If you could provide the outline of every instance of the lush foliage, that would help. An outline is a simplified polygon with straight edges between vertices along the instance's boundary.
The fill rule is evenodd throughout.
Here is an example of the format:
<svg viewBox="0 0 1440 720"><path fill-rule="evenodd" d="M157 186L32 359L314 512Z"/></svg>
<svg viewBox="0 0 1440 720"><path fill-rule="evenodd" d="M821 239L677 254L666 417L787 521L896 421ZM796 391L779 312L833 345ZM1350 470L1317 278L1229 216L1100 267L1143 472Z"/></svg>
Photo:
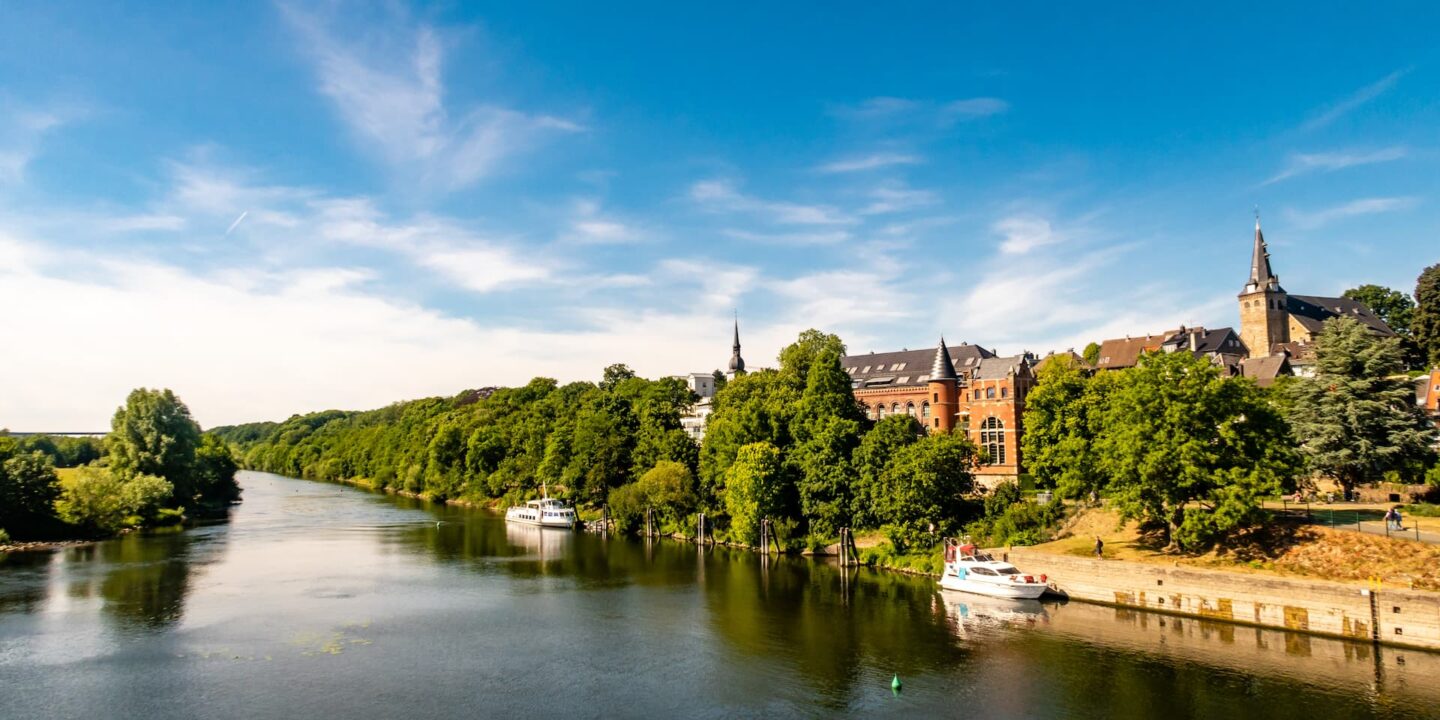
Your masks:
<svg viewBox="0 0 1440 720"><path fill-rule="evenodd" d="M1102 493L1128 518L1137 519L1160 530L1172 548L1199 548L1232 530L1258 521L1261 498L1291 485L1298 465L1287 424L1271 399L1248 380L1224 377L1218 367L1187 352L1145 354L1135 368L1091 375L1058 358L1042 369L1038 387L1029 395L1024 421L1028 432L1022 441L1028 466L1040 486L1054 488L1063 496L1082 497ZM989 508L982 533L1028 540L1053 521L1053 509L1022 506L1016 509Z"/></svg>
<svg viewBox="0 0 1440 720"><path fill-rule="evenodd" d="M193 511L221 508L239 497L239 489L234 479L236 464L228 445L216 437L205 438L184 403L171 391L140 388L131 392L124 406L117 410L112 421L112 431L106 438L108 466L121 483L142 475L161 477L173 486L175 501Z"/></svg>
<svg viewBox="0 0 1440 720"><path fill-rule="evenodd" d="M13 438L22 452L40 452L49 457L54 467L59 468L77 467L99 460L104 454L103 442L99 437L77 436L26 435ZM0 437L6 437L5 431L0 431Z"/></svg>
<svg viewBox="0 0 1440 720"><path fill-rule="evenodd" d="M1411 317L1411 334L1422 360L1433 366L1440 365L1440 263L1425 268L1418 278L1414 295L1416 306Z"/></svg>
<svg viewBox="0 0 1440 720"><path fill-rule="evenodd" d="M1105 481L1095 449L1108 396L1108 389L1120 375L1108 373L1092 378L1067 355L1056 355L1038 371L1038 386L1027 396L1024 420L1026 430L1021 442L1027 468L1041 486L1054 488L1064 497L1081 498L1099 490Z"/></svg>
<svg viewBox="0 0 1440 720"><path fill-rule="evenodd" d="M54 467L49 456L37 450L24 450L19 442L10 437L0 437L0 526L20 537L27 537L40 530L53 514L53 503L58 494Z"/></svg>
<svg viewBox="0 0 1440 720"><path fill-rule="evenodd" d="M111 533L127 528L154 523L161 515L163 506L173 498L173 487L171 483L155 475L138 474L125 478L107 467L87 466L78 469L62 483L62 492L55 505L61 520L93 532Z"/></svg>
<svg viewBox="0 0 1440 720"><path fill-rule="evenodd" d="M272 422L215 429L216 435L240 448L245 467L318 479L355 481L441 499L517 502L549 485L550 494L589 507L607 506L618 527L631 532L642 527L646 508L654 510L664 532L693 532L694 512L707 512L722 538L743 543L757 540L760 519L771 518L781 539L833 540L841 527L875 528L885 524L901 539L918 543L943 530L960 528L966 508L958 499L973 488L974 447L961 435L927 439L913 418L899 416L871 426L852 396L851 379L839 365L846 348L837 336L809 330L780 352L778 369L749 373L719 384L701 447L680 428L680 416L695 399L680 379L641 379L622 364L607 367L600 382L562 385L540 377L523 387L406 402L370 412L329 411Z"/></svg>
<svg viewBox="0 0 1440 720"><path fill-rule="evenodd" d="M1049 541L1066 513L1064 504L1058 501L1042 504L1025 499L1018 484L1013 482L1006 482L998 485L991 494L984 499L984 515L965 529L973 541L985 546L1032 545Z"/></svg>
<svg viewBox="0 0 1440 720"><path fill-rule="evenodd" d="M1195 549L1234 529L1256 522L1260 498L1280 493L1292 483L1299 462L1290 446L1288 425L1252 382L1224 378L1216 365L1186 352L1146 354L1137 367L1125 374L1110 394L1102 421L1103 433L1096 444L1101 468L1109 477L1108 492L1123 516L1161 525L1172 547Z"/></svg>
<svg viewBox="0 0 1440 720"><path fill-rule="evenodd" d="M1386 471L1399 469L1425 459L1436 432L1415 404L1412 384L1399 374L1404 368L1399 339L1376 336L1348 317L1329 320L1316 341L1316 376L1298 379L1286 386L1290 397L1289 419L1307 464L1314 471L1338 480L1348 495L1359 482L1378 479Z"/></svg>

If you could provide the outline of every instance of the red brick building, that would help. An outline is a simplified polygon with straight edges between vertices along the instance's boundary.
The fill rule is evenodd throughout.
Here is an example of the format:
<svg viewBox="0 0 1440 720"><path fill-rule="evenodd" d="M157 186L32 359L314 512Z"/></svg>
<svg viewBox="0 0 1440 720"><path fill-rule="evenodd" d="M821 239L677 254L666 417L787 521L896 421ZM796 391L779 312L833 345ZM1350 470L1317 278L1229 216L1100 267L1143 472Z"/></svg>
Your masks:
<svg viewBox="0 0 1440 720"><path fill-rule="evenodd" d="M960 430L988 453L988 461L977 470L981 482L989 487L1004 479L1015 479L1024 469L1020 448L1025 397L1035 385L1034 357L1028 354L1000 357L979 346L965 344L948 348L942 339L937 349L864 354L842 358L841 365L852 378L854 394L872 420L895 414L909 414L930 431Z"/></svg>

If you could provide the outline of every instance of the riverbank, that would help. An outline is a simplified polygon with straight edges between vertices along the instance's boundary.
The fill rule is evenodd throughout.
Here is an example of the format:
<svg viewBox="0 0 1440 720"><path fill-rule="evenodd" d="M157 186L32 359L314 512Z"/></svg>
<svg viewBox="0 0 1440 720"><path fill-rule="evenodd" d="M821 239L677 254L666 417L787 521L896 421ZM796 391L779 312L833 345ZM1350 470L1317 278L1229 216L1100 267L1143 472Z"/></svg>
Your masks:
<svg viewBox="0 0 1440 720"><path fill-rule="evenodd" d="M0 555L11 553L52 551L68 548L88 546L96 544L102 540L96 539L86 539L84 540L42 541L0 544Z"/></svg>

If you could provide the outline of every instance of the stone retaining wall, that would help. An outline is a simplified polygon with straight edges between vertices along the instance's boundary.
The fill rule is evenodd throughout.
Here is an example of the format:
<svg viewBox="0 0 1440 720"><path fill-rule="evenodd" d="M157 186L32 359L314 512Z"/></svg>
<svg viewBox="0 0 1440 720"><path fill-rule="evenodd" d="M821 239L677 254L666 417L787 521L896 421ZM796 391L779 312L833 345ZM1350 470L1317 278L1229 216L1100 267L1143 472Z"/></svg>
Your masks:
<svg viewBox="0 0 1440 720"><path fill-rule="evenodd" d="M1052 585L1072 599L1205 618L1440 651L1440 593L1382 587L1375 589L1345 583L1055 555L1026 548L1010 549L1008 558L1028 573L1047 574Z"/></svg>

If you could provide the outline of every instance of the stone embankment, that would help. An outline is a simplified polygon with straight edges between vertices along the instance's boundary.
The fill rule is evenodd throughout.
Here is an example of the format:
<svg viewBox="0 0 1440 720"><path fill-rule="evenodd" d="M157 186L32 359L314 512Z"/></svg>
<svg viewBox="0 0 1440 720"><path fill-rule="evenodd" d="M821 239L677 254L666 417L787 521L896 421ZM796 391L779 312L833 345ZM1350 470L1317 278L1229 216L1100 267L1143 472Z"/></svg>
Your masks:
<svg viewBox="0 0 1440 720"><path fill-rule="evenodd" d="M1008 558L1029 572L1048 574L1057 591L1074 600L1229 622L1440 651L1440 593L1313 580L1058 555L1026 548L1010 549Z"/></svg>

